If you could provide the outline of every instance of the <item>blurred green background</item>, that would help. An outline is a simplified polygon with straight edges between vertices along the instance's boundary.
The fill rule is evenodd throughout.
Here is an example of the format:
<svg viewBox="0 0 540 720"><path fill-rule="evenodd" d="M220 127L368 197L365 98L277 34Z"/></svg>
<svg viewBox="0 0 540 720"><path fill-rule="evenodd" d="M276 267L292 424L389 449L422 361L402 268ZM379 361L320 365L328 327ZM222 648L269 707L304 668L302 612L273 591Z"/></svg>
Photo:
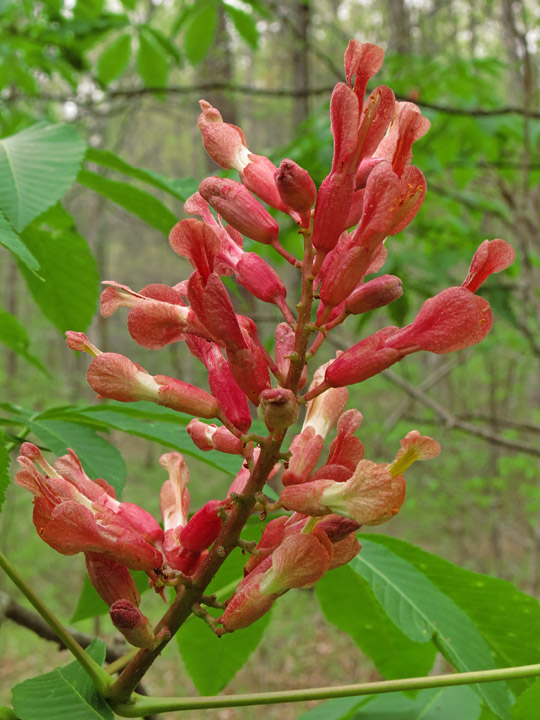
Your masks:
<svg viewBox="0 0 540 720"><path fill-rule="evenodd" d="M390 85L400 99L415 101L432 122L431 132L414 146L414 162L426 175L429 194L413 225L388 242L389 258L383 271L403 278L404 297L389 307L349 321L334 333L333 344L321 351L321 361L385 325L410 323L424 300L448 286L461 284L475 249L484 238L502 237L515 246L519 259L511 270L491 278L481 292L492 304L496 325L482 345L449 356L415 355L388 372L350 389L350 404L365 415L359 434L371 460L389 461L410 428L434 436L444 448L439 459L409 472L407 501L397 519L382 529L470 569L494 574L537 596L540 589L539 379L540 109L538 81L540 10L535 0L252 0L41 0L0 0L0 137L8 138L41 122L68 124L57 146L49 145L33 167L46 186L47 163L71 180L48 204L63 202L17 226L6 210L11 199L0 192L0 208L11 223L0 243L13 249L12 230L40 262L43 278L38 280L18 254L0 248L0 380L7 445L17 444L16 405L35 413L66 404L95 404L85 381L86 360L65 348L64 329L86 330L99 348L126 354L152 372L172 375L193 383L203 382L203 373L183 346L173 345L157 354L139 348L128 335L122 311L106 321L97 316L98 279L113 279L137 290L150 282L173 284L189 276L189 265L169 250L166 230L182 213L182 201L205 175L219 170L204 153L197 126L200 97L219 107L226 121L242 126L250 149L277 162L289 156L309 170L318 185L327 174L333 154L327 107L332 86L343 78L342 57L350 37L384 46L386 63L374 81ZM278 604L264 642L230 686L230 692L335 683L378 677L349 637L328 627L310 591L288 593ZM61 558L37 539L30 517L30 497L19 488L10 485L0 525L0 546L65 621L73 614L84 575L81 557ZM121 452L128 478L123 497L157 514L159 487L164 478L157 458L170 448L113 429L108 438ZM0 702L9 702L10 684L47 669L54 647L6 619L0 628L3 673ZM151 693L182 694L193 690L172 644L146 684ZM191 466L193 507L224 493L229 477L194 460ZM257 318L264 342L270 343L278 314L242 293L232 292L237 311ZM295 298L295 273L265 247L257 249L280 269ZM213 711L212 718L252 720L261 711L249 709ZM295 228L283 222L282 243L293 252L300 250ZM298 715L297 705L265 709L265 717L287 719ZM111 637L107 622L84 620L77 628ZM0 590L21 601L2 575ZM8 159L10 144L2 144L0 167ZM122 459L114 456L115 467L123 474ZM72 184L85 151L83 170Z"/></svg>

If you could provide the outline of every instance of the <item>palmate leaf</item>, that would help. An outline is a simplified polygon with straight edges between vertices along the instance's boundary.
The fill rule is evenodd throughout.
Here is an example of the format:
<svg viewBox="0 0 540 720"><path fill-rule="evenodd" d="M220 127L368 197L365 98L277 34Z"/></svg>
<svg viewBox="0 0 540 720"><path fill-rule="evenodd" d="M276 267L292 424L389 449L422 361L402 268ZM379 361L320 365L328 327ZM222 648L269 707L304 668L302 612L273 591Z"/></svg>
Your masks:
<svg viewBox="0 0 540 720"><path fill-rule="evenodd" d="M85 160L109 169L117 171L132 178L140 180L150 185L166 192L183 202L198 189L198 185L195 179L191 178L177 179L173 179L154 171L136 167L128 163L118 156L107 150L101 150L90 148L86 152Z"/></svg>
<svg viewBox="0 0 540 720"><path fill-rule="evenodd" d="M371 535L370 540L384 546L413 565L468 615L489 645L499 667L533 664L538 662L538 638L540 634L540 604L537 599L520 591L507 581L462 569L443 559L406 542L382 535ZM507 681L517 695L532 684L532 678Z"/></svg>
<svg viewBox="0 0 540 720"><path fill-rule="evenodd" d="M100 82L106 85L121 75L126 69L130 59L131 49L131 37L128 33L120 35L110 44L105 48L98 61L97 68L97 75Z"/></svg>
<svg viewBox="0 0 540 720"><path fill-rule="evenodd" d="M205 452L196 447L185 430L185 426L191 420L190 416L146 402L128 404L111 401L105 404L81 408L68 407L52 409L39 416L43 419L58 419L76 423L92 425L97 429L107 430L111 428L153 441L194 458L233 477L238 473L242 462L240 457L212 451Z"/></svg>
<svg viewBox="0 0 540 720"><path fill-rule="evenodd" d="M378 600L390 618L405 635L415 642L422 643L432 640L443 655L456 669L462 672L496 668L490 648L469 616L411 563L382 544L364 536L362 540L362 550L349 566L368 582ZM499 682L472 686L495 714L503 720L510 718L511 697L505 683Z"/></svg>
<svg viewBox="0 0 540 720"><path fill-rule="evenodd" d="M420 691L414 699L401 693L357 698L344 698L327 702L299 716L298 720L480 720L481 706L478 696L467 686L449 688L437 688Z"/></svg>
<svg viewBox="0 0 540 720"><path fill-rule="evenodd" d="M74 181L76 177L87 146L79 137L75 128L67 124L48 125L41 123L9 137L0 140L0 209L17 231L21 231L33 220L55 203L59 201Z"/></svg>
<svg viewBox="0 0 540 720"><path fill-rule="evenodd" d="M72 449L78 456L87 474L93 479L104 478L114 487L117 494L121 493L125 482L126 472L125 463L119 451L92 428L83 425L62 420L50 419L43 419L39 416L33 416L30 412L20 410L15 415L15 419L20 419L52 453L58 456L65 454L68 448Z"/></svg>
<svg viewBox="0 0 540 720"><path fill-rule="evenodd" d="M130 184L108 178L93 172L82 169L77 177L77 181L81 184L117 204L132 214L138 217L152 227L168 236L171 229L177 222L177 216L156 197Z"/></svg>
<svg viewBox="0 0 540 720"><path fill-rule="evenodd" d="M532 720L538 712L538 708L540 707L540 679L537 679L533 685L519 697L516 703L512 709L512 720Z"/></svg>
<svg viewBox="0 0 540 720"><path fill-rule="evenodd" d="M317 583L316 594L326 619L341 630L349 634L357 645L371 660L384 678L393 679L427 675L432 667L437 651L431 643L418 643L411 640L390 621L375 597L367 582L350 567L344 566L328 573Z"/></svg>
<svg viewBox="0 0 540 720"><path fill-rule="evenodd" d="M223 3L223 7L230 18L239 34L253 49L257 49L258 45L259 35L255 21L252 15L246 12L226 3Z"/></svg>
<svg viewBox="0 0 540 720"><path fill-rule="evenodd" d="M45 225L38 220L24 231L23 236L25 244L39 261L41 280L19 262L19 266L31 294L43 313L56 327L61 333L70 330L85 331L90 324L96 311L99 294L99 275L96 262L85 238L78 233L72 217L63 208L59 207L48 213L50 221Z"/></svg>
<svg viewBox="0 0 540 720"><path fill-rule="evenodd" d="M4 215L0 212L0 244L12 253L15 258L21 262L31 271L35 273L39 270L39 263L14 230Z"/></svg>
<svg viewBox="0 0 540 720"><path fill-rule="evenodd" d="M146 87L155 88L166 88L169 69L169 63L162 46L150 32L144 32L144 25L139 34L139 49L137 57L137 70L142 81Z"/></svg>
<svg viewBox="0 0 540 720"><path fill-rule="evenodd" d="M112 710L103 697L98 694L91 679L76 660L68 665L57 669L43 675L24 681L13 688L13 705L19 720L91 720L113 720L114 716ZM105 646L102 641L96 640L85 650L93 659L102 664L105 658Z"/></svg>

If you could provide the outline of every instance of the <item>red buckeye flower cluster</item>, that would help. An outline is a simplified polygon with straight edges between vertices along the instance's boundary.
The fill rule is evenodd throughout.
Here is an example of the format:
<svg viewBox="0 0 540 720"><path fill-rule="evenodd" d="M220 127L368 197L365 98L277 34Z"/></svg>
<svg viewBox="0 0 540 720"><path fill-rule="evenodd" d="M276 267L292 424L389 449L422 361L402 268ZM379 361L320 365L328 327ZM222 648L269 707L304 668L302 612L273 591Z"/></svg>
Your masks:
<svg viewBox="0 0 540 720"><path fill-rule="evenodd" d="M106 481L89 479L73 452L49 466L35 445L23 444L17 483L33 493L35 526L44 541L63 554L85 553L90 580L110 607L113 624L136 646L151 648L156 640L147 620L138 608L140 599L128 569L145 569L154 587L198 588L197 602L221 563L236 546L251 551L243 579L225 605L216 633L230 632L255 622L287 589L313 586L326 572L351 560L360 549L355 533L361 525L376 525L394 517L405 500L405 472L414 461L434 458L440 451L438 443L414 430L406 435L392 463L377 463L364 458L364 446L356 434L363 417L357 409L346 409L349 385L362 382L419 350L442 354L474 345L484 338L493 323L489 303L475 292L490 274L506 269L514 260L514 250L501 239L481 242L462 286L447 288L424 303L413 321L405 327L385 327L313 370L307 391L308 365L333 329L348 318L390 304L404 293L399 277L379 273L387 257L386 241L411 223L423 203L427 185L422 172L411 164L413 144L429 130L429 122L412 102L397 102L391 89L380 85L365 98L367 83L383 63L383 49L351 40L345 55L345 81L336 85L329 105L335 154L330 172L318 189L306 170L288 158L277 167L268 158L252 153L240 128L225 122L218 110L202 100L199 124L205 149L222 168L238 170L239 180L210 176L184 204L188 216L171 229L170 247L192 265L192 274L173 287L152 283L139 291L110 280L101 297L101 314L107 318L120 307L128 307L127 330L138 344L153 351L181 341L207 370L208 391L166 375L152 375L124 355L99 351L83 333L67 332L68 347L93 355L86 378L99 397L125 402L148 401L194 416L186 429L197 448L238 455L238 475L222 499L211 500L190 516L189 471L181 455L171 452L160 459L169 476L160 491L162 526L138 506L118 501ZM273 350L268 352L255 321L237 312L224 283L224 277L234 278L255 299L273 305L279 315ZM243 237L271 247L298 272L300 294L292 299L277 271L257 253L244 250ZM297 258L280 242L280 226L274 211L297 226L304 239L304 257ZM252 513L277 513L267 524L258 543L245 543L240 531ZM281 472L279 501L272 503L264 493L266 481ZM249 432L255 409L269 431L265 436ZM285 444L287 432L302 415L304 424ZM335 435L323 459L325 440L335 428Z"/></svg>

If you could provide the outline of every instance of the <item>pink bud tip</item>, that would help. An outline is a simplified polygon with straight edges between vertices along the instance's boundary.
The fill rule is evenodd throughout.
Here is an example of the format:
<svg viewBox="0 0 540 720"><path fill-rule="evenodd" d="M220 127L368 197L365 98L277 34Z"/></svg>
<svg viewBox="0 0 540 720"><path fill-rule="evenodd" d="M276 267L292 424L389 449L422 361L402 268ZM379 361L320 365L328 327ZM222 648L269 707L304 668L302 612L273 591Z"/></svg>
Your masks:
<svg viewBox="0 0 540 720"><path fill-rule="evenodd" d="M99 356L100 352L89 340L85 333L80 332L68 331L65 333L66 337L66 342L69 348L75 351L83 351L95 356Z"/></svg>

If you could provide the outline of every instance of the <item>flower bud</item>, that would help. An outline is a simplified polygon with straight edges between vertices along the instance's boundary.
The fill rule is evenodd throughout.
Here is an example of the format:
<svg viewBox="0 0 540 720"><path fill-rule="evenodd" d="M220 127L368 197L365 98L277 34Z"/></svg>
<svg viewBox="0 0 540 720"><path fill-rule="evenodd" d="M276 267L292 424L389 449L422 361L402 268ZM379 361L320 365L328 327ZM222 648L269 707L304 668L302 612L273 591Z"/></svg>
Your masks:
<svg viewBox="0 0 540 720"><path fill-rule="evenodd" d="M220 407L218 401L211 395L205 391L197 387L184 382L177 379L162 375L158 375L153 379L158 383L159 387L157 403L178 411L209 419L218 417L220 413Z"/></svg>
<svg viewBox="0 0 540 720"><path fill-rule="evenodd" d="M258 201L252 195L247 188L237 181L215 177L204 179L199 188L199 192L221 216L237 230L247 237L264 244L272 244L278 241L279 227L277 223Z"/></svg>
<svg viewBox="0 0 540 720"><path fill-rule="evenodd" d="M201 99L200 103L201 111L198 124L202 135L203 144L208 154L217 164L226 169L233 168L242 169L247 161L248 150L246 146L245 136L241 129L234 125L224 122L220 112L206 101Z"/></svg>
<svg viewBox="0 0 540 720"><path fill-rule="evenodd" d="M348 297L345 302L345 309L347 313L357 315L385 306L391 303L402 296L403 292L402 283L398 277L391 275L384 275L359 286Z"/></svg>
<svg viewBox="0 0 540 720"><path fill-rule="evenodd" d="M491 241L486 240L481 243L474 256L467 277L461 286L475 293L487 278L491 274L500 272L512 265L515 259L515 250L507 243L501 239L495 239Z"/></svg>
<svg viewBox="0 0 540 720"><path fill-rule="evenodd" d="M296 398L292 391L284 388L270 388L262 391L260 395L260 402L259 409L261 418L265 423L269 430L282 430L291 426L297 420L299 410Z"/></svg>
<svg viewBox="0 0 540 720"><path fill-rule="evenodd" d="M217 501L211 500L195 513L180 533L179 538L183 547L193 552L200 552L210 546L217 537L221 529L223 521L218 512L223 505L223 501Z"/></svg>
<svg viewBox="0 0 540 720"><path fill-rule="evenodd" d="M127 567L116 562L103 553L87 552L85 554L87 571L92 584L102 599L110 606L118 600L126 600L136 607L140 605L140 595L136 585Z"/></svg>
<svg viewBox="0 0 540 720"><path fill-rule="evenodd" d="M214 424L207 424L194 417L187 426L186 429L192 440L197 447L204 451L215 450L226 453L242 455L244 446L241 440L237 437L227 428L223 426L219 427Z"/></svg>
<svg viewBox="0 0 540 720"><path fill-rule="evenodd" d="M149 619L140 612L129 600L123 599L115 601L110 609L110 616L113 623L117 630L124 636L128 643L137 647L150 649L154 647L155 643L155 637L153 629Z"/></svg>
<svg viewBox="0 0 540 720"><path fill-rule="evenodd" d="M275 178L275 183L282 201L289 208L301 214L306 213L313 207L317 196L317 190L315 184L307 171L291 159L285 159L280 164L278 172Z"/></svg>

